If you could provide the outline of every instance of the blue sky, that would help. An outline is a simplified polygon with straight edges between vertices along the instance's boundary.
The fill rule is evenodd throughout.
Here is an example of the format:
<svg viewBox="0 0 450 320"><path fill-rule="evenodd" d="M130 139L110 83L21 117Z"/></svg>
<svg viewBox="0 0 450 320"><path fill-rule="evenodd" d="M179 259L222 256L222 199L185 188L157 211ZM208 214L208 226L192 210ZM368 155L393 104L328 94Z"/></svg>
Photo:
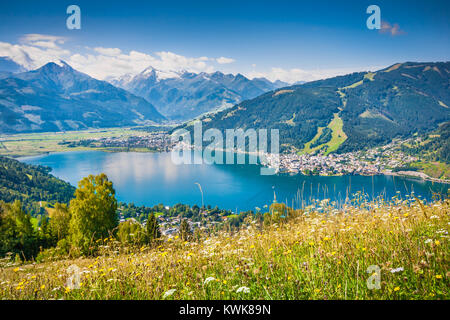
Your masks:
<svg viewBox="0 0 450 320"><path fill-rule="evenodd" d="M7 1L0 2L0 55L20 55L19 49L29 53L36 65L41 64L51 55L68 60L71 64L96 77L116 76L128 70L134 74L148 63L153 63L161 69L186 69L194 71L205 71L218 70L235 73L240 72L249 76L264 76L286 80L309 80L352 71L373 69L404 61L448 61L450 51L450 1L353 0L329 1L244 1L144 1L128 0L124 1ZM373 3L380 7L385 32L367 29L366 24L367 17L366 8ZM67 30L66 25L66 7L71 4L76 4L81 8L82 30ZM37 35L47 36L47 46L39 46ZM120 50L107 52L95 48L115 48ZM150 56L130 55L132 51ZM57 48L49 48L51 42L56 43Z"/></svg>

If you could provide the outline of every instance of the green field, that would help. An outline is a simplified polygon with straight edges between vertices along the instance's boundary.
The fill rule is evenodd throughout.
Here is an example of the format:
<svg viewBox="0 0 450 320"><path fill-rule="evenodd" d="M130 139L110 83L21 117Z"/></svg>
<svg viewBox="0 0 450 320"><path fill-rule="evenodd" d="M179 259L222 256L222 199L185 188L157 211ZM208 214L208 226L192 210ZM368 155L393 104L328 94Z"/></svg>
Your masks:
<svg viewBox="0 0 450 320"><path fill-rule="evenodd" d="M117 137L118 138L139 135L149 135L149 133L138 128L111 128L107 129L95 129L80 131L59 132L51 133L31 133L8 135L0 135L0 155L13 157L30 156L53 152L75 151L92 149L87 147L79 147L71 148L66 145L61 145L60 142L66 142L113 137Z"/></svg>

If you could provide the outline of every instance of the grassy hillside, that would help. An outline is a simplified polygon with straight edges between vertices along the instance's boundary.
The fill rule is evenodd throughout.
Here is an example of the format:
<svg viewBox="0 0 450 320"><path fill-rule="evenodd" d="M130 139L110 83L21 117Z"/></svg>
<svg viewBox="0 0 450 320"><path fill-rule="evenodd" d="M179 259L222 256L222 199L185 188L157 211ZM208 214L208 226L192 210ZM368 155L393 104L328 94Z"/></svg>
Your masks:
<svg viewBox="0 0 450 320"><path fill-rule="evenodd" d="M135 250L119 247L115 239L108 239L103 246L103 253L100 257L27 265L7 265L0 269L0 297L4 299L449 299L448 238L450 203L446 201L425 205L416 201L396 200L392 203L355 203L339 211L328 206L326 202L318 203L316 208L309 208L307 212L298 212L288 220L263 228L253 223L236 234L223 233L204 237L196 242L184 242L177 238L167 240L158 247L144 247ZM369 289L366 281L377 278L378 267L380 271L380 289ZM80 274L79 287L70 287L67 281L70 277L76 278Z"/></svg>
<svg viewBox="0 0 450 320"><path fill-rule="evenodd" d="M319 150L323 150L326 155L336 151L342 143L344 143L347 138L347 136L343 130L343 122L338 113L335 113L333 119L326 128L319 127L316 136L312 140L305 144L304 148L300 153L313 153ZM324 133L327 127L328 129L327 133ZM322 142L322 138L324 141Z"/></svg>

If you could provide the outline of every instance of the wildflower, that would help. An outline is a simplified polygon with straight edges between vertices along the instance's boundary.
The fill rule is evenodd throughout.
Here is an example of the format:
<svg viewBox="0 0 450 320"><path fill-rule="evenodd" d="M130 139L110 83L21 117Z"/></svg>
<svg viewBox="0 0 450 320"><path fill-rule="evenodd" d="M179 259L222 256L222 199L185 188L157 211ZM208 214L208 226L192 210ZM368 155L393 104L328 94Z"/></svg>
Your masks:
<svg viewBox="0 0 450 320"><path fill-rule="evenodd" d="M395 273L404 271L404 268L403 267L400 267L395 269L391 269L390 273L391 271L391 273Z"/></svg>
<svg viewBox="0 0 450 320"><path fill-rule="evenodd" d="M435 240L435 245L437 246L441 245L440 244L439 240Z"/></svg>
<svg viewBox="0 0 450 320"><path fill-rule="evenodd" d="M227 284L227 281L225 280L223 280L223 284Z"/></svg>
<svg viewBox="0 0 450 320"><path fill-rule="evenodd" d="M427 244L431 243L433 240L431 239L427 239L427 241L426 239L424 243Z"/></svg>
<svg viewBox="0 0 450 320"><path fill-rule="evenodd" d="M72 290L68 287L65 288L65 293L68 293Z"/></svg>
<svg viewBox="0 0 450 320"><path fill-rule="evenodd" d="M394 292L396 292L400 290L400 287L395 287L394 290Z"/></svg>
<svg viewBox="0 0 450 320"><path fill-rule="evenodd" d="M442 279L442 275L436 275L435 278L438 279Z"/></svg>
<svg viewBox="0 0 450 320"><path fill-rule="evenodd" d="M316 293L318 293L322 290L320 289L315 289L314 292Z"/></svg>
<svg viewBox="0 0 450 320"><path fill-rule="evenodd" d="M255 248L255 246L253 245L251 245L250 248L251 249Z"/></svg>
<svg viewBox="0 0 450 320"><path fill-rule="evenodd" d="M173 295L176 290L177 289L171 289L167 291L166 291L163 296L163 300L164 299L172 295Z"/></svg>
<svg viewBox="0 0 450 320"><path fill-rule="evenodd" d="M43 290L45 289L45 285L41 285L40 289Z"/></svg>
<svg viewBox="0 0 450 320"><path fill-rule="evenodd" d="M18 267L12 270L15 272L17 272L21 269Z"/></svg>
<svg viewBox="0 0 450 320"><path fill-rule="evenodd" d="M239 287L236 292L237 293L242 293L240 292L246 293L250 293L250 289L248 287L242 286L244 287Z"/></svg>
<svg viewBox="0 0 450 320"><path fill-rule="evenodd" d="M204 285L207 284L212 281L217 280L213 277L209 277L205 279L204 284Z"/></svg>

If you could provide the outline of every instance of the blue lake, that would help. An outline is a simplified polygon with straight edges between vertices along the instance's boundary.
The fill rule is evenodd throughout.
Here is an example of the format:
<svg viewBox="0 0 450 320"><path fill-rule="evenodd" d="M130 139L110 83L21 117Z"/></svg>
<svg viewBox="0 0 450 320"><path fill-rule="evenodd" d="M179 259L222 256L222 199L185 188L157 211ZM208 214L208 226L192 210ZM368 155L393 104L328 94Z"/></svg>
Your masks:
<svg viewBox="0 0 450 320"><path fill-rule="evenodd" d="M52 167L52 174L76 186L79 180L90 174L106 173L113 183L118 201L131 202L137 205L152 206L161 203L171 206L177 203L202 205L202 197L197 182L201 185L205 204L235 211L253 210L257 207L261 208L272 203L275 195L278 201L299 207L306 204L313 198L318 199L329 198L333 201L341 202L345 200L347 194L351 195L357 192L364 192L369 198L382 195L388 199L398 194L403 198L412 191L418 196L428 200L432 198L433 192L446 194L449 185L413 179L388 176L348 176L328 177L295 175L291 176L286 174L269 176L260 175L260 167L256 165L186 165L176 165L172 162L170 153L112 153L91 151L48 154L40 156L19 159L26 163Z"/></svg>

